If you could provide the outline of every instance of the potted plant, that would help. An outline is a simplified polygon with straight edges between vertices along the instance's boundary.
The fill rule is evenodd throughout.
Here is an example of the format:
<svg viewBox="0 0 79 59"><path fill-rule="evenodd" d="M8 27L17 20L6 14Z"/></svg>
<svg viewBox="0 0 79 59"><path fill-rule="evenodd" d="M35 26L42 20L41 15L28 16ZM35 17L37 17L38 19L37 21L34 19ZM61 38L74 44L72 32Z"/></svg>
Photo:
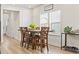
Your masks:
<svg viewBox="0 0 79 59"><path fill-rule="evenodd" d="M71 33L72 31L72 27L67 26L64 28L64 32L67 33Z"/></svg>
<svg viewBox="0 0 79 59"><path fill-rule="evenodd" d="M31 30L34 30L39 26L35 23L31 23L29 26L30 31ZM36 32L32 32L31 35L33 36L35 33Z"/></svg>
<svg viewBox="0 0 79 59"><path fill-rule="evenodd" d="M31 23L29 26L30 29L33 30L37 28L39 26L35 23Z"/></svg>

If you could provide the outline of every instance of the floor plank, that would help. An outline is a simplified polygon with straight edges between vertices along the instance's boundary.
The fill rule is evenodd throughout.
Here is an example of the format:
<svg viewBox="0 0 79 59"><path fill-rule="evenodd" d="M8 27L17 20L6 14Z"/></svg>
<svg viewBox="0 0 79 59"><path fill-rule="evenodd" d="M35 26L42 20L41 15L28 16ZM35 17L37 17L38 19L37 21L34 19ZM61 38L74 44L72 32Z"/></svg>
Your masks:
<svg viewBox="0 0 79 59"><path fill-rule="evenodd" d="M62 50L58 47L53 46L49 45L49 51L48 53L46 49L45 48L43 53L41 53L39 49L33 50L31 48L27 50L27 49L20 46L20 42L18 40L14 39L10 38L12 37L4 36L3 39L4 37L3 42L2 44L1 42L1 53L4 54L74 54L71 52Z"/></svg>

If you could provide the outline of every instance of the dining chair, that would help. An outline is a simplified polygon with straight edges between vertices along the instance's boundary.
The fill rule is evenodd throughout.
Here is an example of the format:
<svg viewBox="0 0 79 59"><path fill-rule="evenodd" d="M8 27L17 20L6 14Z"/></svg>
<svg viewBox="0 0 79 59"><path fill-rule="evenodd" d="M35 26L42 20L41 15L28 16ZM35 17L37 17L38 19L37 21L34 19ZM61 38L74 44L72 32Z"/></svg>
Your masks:
<svg viewBox="0 0 79 59"><path fill-rule="evenodd" d="M21 45L22 47L26 45L23 44L26 44L26 40L27 34L27 27L20 27L21 33Z"/></svg>
<svg viewBox="0 0 79 59"><path fill-rule="evenodd" d="M36 33L33 37L33 43L32 41L33 45L33 48L36 49L37 45L39 49L39 41L40 37L39 33L40 33L39 31L37 35Z"/></svg>
<svg viewBox="0 0 79 59"><path fill-rule="evenodd" d="M45 47L47 47L47 51L49 51L48 44L48 35L49 27L41 27L40 38L40 42L39 40L40 44L41 52L44 52L41 50Z"/></svg>
<svg viewBox="0 0 79 59"><path fill-rule="evenodd" d="M21 45L22 47L26 47L27 44L27 50L31 45L33 50L35 47L36 49L36 41L35 40L36 36L31 34L34 32L32 32L26 27L20 27L21 33Z"/></svg>
<svg viewBox="0 0 79 59"><path fill-rule="evenodd" d="M34 34L37 33L35 31L27 30L26 33L25 37L26 35L26 42L25 47L27 43L27 49L30 47L32 47L32 49L36 49L36 38Z"/></svg>
<svg viewBox="0 0 79 59"><path fill-rule="evenodd" d="M41 27L41 31L37 33L40 33L40 35L35 35L34 38L34 42L33 40L34 44L33 46L35 47L35 50L37 45L39 49L39 46L41 48L41 52L43 52L43 48L46 47L47 47L47 52L49 50L48 47L48 35L49 27Z"/></svg>

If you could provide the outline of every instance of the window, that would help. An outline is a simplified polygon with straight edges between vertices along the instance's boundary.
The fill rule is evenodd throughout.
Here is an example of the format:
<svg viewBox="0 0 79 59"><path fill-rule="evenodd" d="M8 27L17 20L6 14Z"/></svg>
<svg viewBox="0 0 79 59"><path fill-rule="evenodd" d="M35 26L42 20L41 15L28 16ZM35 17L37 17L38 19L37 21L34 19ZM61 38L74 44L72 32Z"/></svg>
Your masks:
<svg viewBox="0 0 79 59"><path fill-rule="evenodd" d="M42 13L40 16L40 26L43 27L47 27L48 25L48 13Z"/></svg>
<svg viewBox="0 0 79 59"><path fill-rule="evenodd" d="M57 11L51 12L50 15L50 21L49 19L50 23L50 29L54 31L56 33L60 33L60 11L59 10Z"/></svg>
<svg viewBox="0 0 79 59"><path fill-rule="evenodd" d="M60 10L55 11L46 13L42 13L40 16L40 26L47 26L51 29L49 30L53 30L55 34L56 33L60 33L60 22L61 24L60 17L60 12L61 14Z"/></svg>

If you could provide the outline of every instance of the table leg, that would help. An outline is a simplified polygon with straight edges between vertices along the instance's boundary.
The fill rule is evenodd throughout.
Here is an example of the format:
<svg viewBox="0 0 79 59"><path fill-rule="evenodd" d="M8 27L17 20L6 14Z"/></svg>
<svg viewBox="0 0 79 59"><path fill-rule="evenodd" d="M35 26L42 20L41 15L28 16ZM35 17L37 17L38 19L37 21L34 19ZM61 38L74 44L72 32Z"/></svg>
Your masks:
<svg viewBox="0 0 79 59"><path fill-rule="evenodd" d="M61 34L61 51L62 49L62 32Z"/></svg>
<svg viewBox="0 0 79 59"><path fill-rule="evenodd" d="M65 34L65 48L67 45L67 34Z"/></svg>
<svg viewBox="0 0 79 59"><path fill-rule="evenodd" d="M22 48L23 46L23 34L21 32L21 43L20 44Z"/></svg>

